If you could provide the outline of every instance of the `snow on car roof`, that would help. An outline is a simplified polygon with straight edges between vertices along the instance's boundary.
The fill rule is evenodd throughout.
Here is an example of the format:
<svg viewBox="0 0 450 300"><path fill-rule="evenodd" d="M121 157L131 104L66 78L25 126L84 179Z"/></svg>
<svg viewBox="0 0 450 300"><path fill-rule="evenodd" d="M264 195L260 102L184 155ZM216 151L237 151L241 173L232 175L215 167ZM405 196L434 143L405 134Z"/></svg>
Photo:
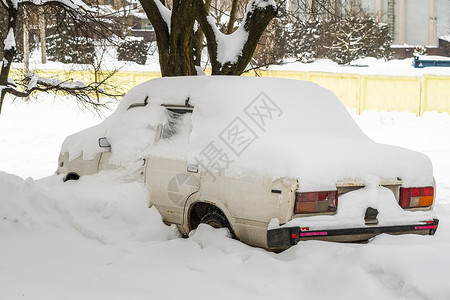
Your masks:
<svg viewBox="0 0 450 300"><path fill-rule="evenodd" d="M67 138L61 152L69 152L72 158L83 154L86 160L101 151L95 144L100 136L107 136L112 146L114 163L125 165L145 154L152 153L154 134L158 125L167 122L167 111L162 104L181 105L188 104L195 107L191 117L192 129L188 145L170 145L186 154L185 159L213 174L220 173L237 178L249 175L265 176L274 179L287 176L297 178L303 191L334 189L336 181L348 178L364 179L369 176L388 178L400 177L406 186L433 185L431 162L426 156L416 152L396 147L378 144L369 139L360 129L340 101L332 92L313 83L304 81L269 78L212 76L160 78L148 81L132 89L121 102L116 112L97 127ZM148 96L148 105L127 110L131 105L144 102ZM181 157L169 151L156 151L157 155Z"/></svg>

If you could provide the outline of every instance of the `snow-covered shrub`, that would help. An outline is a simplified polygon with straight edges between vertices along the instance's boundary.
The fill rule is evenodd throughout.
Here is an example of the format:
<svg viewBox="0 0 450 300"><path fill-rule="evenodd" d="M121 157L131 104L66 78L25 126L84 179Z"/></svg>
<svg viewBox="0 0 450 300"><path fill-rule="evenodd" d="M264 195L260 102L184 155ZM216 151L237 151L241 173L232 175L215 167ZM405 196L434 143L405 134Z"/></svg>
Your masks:
<svg viewBox="0 0 450 300"><path fill-rule="evenodd" d="M150 48L150 43L145 41L142 39L128 39L119 44L117 51L117 59L123 61L128 61L135 62L138 64L144 65L147 59L147 55Z"/></svg>
<svg viewBox="0 0 450 300"><path fill-rule="evenodd" d="M94 42L93 38L87 36L85 32L80 32L77 34L78 29L77 26L69 22L61 26L50 26L47 30L48 34L46 39L47 47L47 55L50 60L65 63L87 64L91 64L94 62L95 52Z"/></svg>
<svg viewBox="0 0 450 300"><path fill-rule="evenodd" d="M387 24L377 22L373 16L368 15L361 17L349 16L337 18L323 19L311 19L305 20L285 17L278 20L275 29L273 48L274 56L276 61L281 61L288 58L294 58L298 61L305 63L311 62L318 58L328 58L340 64L347 64L356 59L369 56L371 57L388 59L392 58L392 52L390 46L392 37L389 34L389 28Z"/></svg>
<svg viewBox="0 0 450 300"><path fill-rule="evenodd" d="M427 48L424 46L416 46L414 50L414 56L422 55L426 55L427 53Z"/></svg>
<svg viewBox="0 0 450 300"><path fill-rule="evenodd" d="M264 59L267 64L267 62L276 63L281 63L285 59L295 58L298 61L305 63L312 62L320 53L319 47L321 36L321 21L317 20L302 20L294 18L286 12L282 12L278 18L273 20L259 42L258 47L253 57L253 60L259 62Z"/></svg>
<svg viewBox="0 0 450 300"><path fill-rule="evenodd" d="M358 17L350 16L351 17L341 18L337 20L328 20L326 25L327 29L323 30L325 38L323 46L326 51L325 56L340 64L347 64L356 59L369 56L379 58L391 59L392 53L390 48L391 40L387 24L376 22L373 16Z"/></svg>
<svg viewBox="0 0 450 300"><path fill-rule="evenodd" d="M369 34L365 35L363 39L363 43L365 46L362 51L362 57L373 57L378 58L393 59L393 52L390 46L392 42L392 37L389 33L389 28L388 24L384 23L377 22L372 18L366 18L366 20L369 24L368 26Z"/></svg>
<svg viewBox="0 0 450 300"><path fill-rule="evenodd" d="M312 62L316 58L320 52L320 43L322 28L322 22L319 20L306 20L296 24L295 29L292 33L291 38L289 42L289 50L298 61L305 63Z"/></svg>
<svg viewBox="0 0 450 300"><path fill-rule="evenodd" d="M363 33L364 29L355 17L351 17L348 19L340 19L335 22L331 20L326 34L327 38L323 47L328 50L327 52L327 57L340 64L346 64L359 57L363 46L362 42L363 40Z"/></svg>

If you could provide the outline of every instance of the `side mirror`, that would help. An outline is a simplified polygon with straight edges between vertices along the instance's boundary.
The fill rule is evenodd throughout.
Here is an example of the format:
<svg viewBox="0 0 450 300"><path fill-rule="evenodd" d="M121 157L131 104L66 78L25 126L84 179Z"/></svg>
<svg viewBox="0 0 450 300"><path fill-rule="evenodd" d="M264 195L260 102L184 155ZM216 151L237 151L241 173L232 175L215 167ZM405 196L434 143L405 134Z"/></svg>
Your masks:
<svg viewBox="0 0 450 300"><path fill-rule="evenodd" d="M99 138L99 147L102 148L106 148L111 147L111 145L108 141L106 137L101 137L103 138Z"/></svg>

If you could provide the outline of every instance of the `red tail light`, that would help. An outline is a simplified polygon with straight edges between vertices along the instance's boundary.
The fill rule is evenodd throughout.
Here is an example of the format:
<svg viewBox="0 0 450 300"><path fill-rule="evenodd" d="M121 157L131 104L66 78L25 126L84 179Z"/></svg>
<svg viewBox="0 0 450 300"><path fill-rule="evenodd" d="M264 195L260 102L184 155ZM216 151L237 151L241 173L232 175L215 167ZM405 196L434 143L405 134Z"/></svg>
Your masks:
<svg viewBox="0 0 450 300"><path fill-rule="evenodd" d="M399 203L402 208L425 207L431 206L433 204L434 196L434 187L422 187L420 188L400 188L400 199Z"/></svg>
<svg viewBox="0 0 450 300"><path fill-rule="evenodd" d="M338 191L324 191L322 192L314 192L300 193L296 193L296 199L294 211L295 214L306 213L334 212L336 212L337 208L338 198Z"/></svg>

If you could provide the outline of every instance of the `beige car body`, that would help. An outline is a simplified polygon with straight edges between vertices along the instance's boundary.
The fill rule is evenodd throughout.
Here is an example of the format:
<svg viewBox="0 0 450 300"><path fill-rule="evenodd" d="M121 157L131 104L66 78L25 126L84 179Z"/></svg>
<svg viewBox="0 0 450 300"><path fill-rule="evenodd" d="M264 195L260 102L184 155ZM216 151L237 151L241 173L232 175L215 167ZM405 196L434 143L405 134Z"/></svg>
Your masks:
<svg viewBox="0 0 450 300"><path fill-rule="evenodd" d="M162 216L165 224L175 224L183 235L188 235L190 231L197 227L207 208L218 208L225 216L235 237L247 244L268 249L267 234L269 224L275 217L282 224L286 223L294 218L305 218L319 214L294 214L295 197L298 186L297 179L285 178L273 181L264 178L250 177L236 179L217 174L213 177L207 172L198 170L198 166L190 164L185 160L167 158L149 155L143 159L143 166L135 173L134 180L143 182L151 192L151 204L155 206ZM112 152L107 151L98 154L92 160L84 160L81 156L71 161L67 152L60 155L57 174L66 174L75 173L80 176L95 174L103 170L110 170L118 167L108 163ZM377 234L357 234L328 237L308 237L301 240L318 239L342 242L367 240ZM342 180L336 183L336 187L340 196L346 193L364 187L364 182L356 180ZM401 180L396 179L382 179L381 185L390 189L398 200ZM177 176L185 179L191 183L178 185L176 193L177 198L171 197L170 184ZM414 233L429 234L430 230L419 230ZM431 210L431 207L413 209L416 210ZM333 213L320 213L324 215Z"/></svg>
<svg viewBox="0 0 450 300"><path fill-rule="evenodd" d="M120 152L120 145L133 146L128 143L144 141L146 148L129 158L143 161L139 169L134 170L133 180L143 182L150 192L150 203L157 208L166 224L175 224L183 235L187 235L202 222L218 227L227 227L235 237L248 244L271 249L285 249L301 240L316 239L338 241L363 241L381 233L399 234L404 233L435 234L438 222L431 211L434 205L418 207L408 204L405 209L394 203L394 197L399 204L402 179L377 177L377 184L390 190L388 203L397 215L388 212L386 218L379 223L377 217L384 218L383 214L378 214L377 206L367 201L359 201L365 206L353 216L338 211L336 203L321 201L325 208L295 212L296 203L303 193L332 192L334 197L357 195L358 199L363 198L366 181L357 178L370 174L367 168L357 174L354 179L344 179L354 174L336 175L327 183L327 190L301 190L298 180L308 181L310 172L319 171L312 180L320 186L322 176L329 172L322 162L310 151L303 155L303 160L299 160L294 151L283 155L281 150L290 149L291 140L299 139L296 131L299 111L303 112L302 121L311 122L314 134L324 134L325 148L330 151L320 154L334 159L334 144L326 139L335 138L333 142L342 141L340 157L336 157L334 171L344 170L347 163L351 163L355 143L348 145L346 138L354 135L363 141L366 148L356 148L356 151L368 151L372 154L359 160L375 165L394 151L398 160L406 150L387 146L379 147L360 131L338 99L332 93L310 83L293 81L281 81L274 79L241 79L222 77L156 79L137 87L128 93L116 119L111 119L100 128L79 134L66 141L59 159L58 174L65 174L64 179L74 179L119 167L111 163L115 153ZM277 173L276 180L254 174L234 177L224 174L224 168L213 173L199 163L193 163L197 157L189 156L189 149L195 142L194 136L204 138L205 129L216 129L215 124L202 121L212 117L219 121L222 111L229 102L228 93L208 109L210 93L225 91L229 83L240 84L245 81L249 95L259 95L254 99L267 99L260 90L264 84L278 102L298 108L291 108L283 114L281 131L289 129L288 139L277 140L277 131L263 136L267 144L252 145L261 156L258 161L259 166L276 159L279 152L286 164L294 164L300 171L308 160L312 162L301 177L293 178ZM110 135L116 144L111 146L101 134L109 134L105 128L120 127L127 112L127 118L134 118L145 123L136 125L136 129L152 128L144 134L133 136L139 140L128 139L126 130L120 137ZM397 165L395 172L382 173L396 175L407 166L424 165L427 172L426 186L418 186L430 190L433 183L431 161L424 156L413 155L413 160ZM83 159L83 153L73 160L68 151L80 152L81 146L87 138L89 145L93 145L94 139L99 139L99 146L85 155L91 159ZM342 122L346 125L330 134L322 123L333 126L334 122ZM229 118L241 96L241 91L235 91L234 106L230 105ZM134 114L140 112L149 114L160 109L162 117L148 118L147 114ZM421 168L411 168L402 174L422 174ZM303 134L304 142L307 146L310 132L308 128ZM297 94L309 95L296 102L292 100ZM342 216L352 221L345 224L336 222ZM277 150L266 155L266 145L272 146ZM179 88L171 90L166 85L169 81ZM380 163L383 172L392 166ZM374 153L381 150L386 152L378 158ZM315 121L314 114L319 114L322 118ZM330 124L324 122L323 118L331 118ZM416 188L406 183L405 189ZM328 107L317 108L319 102ZM406 211L422 211L413 215ZM311 102L309 97L320 95ZM318 225L317 219L327 221ZM289 92L278 95L284 89ZM303 123L304 129L311 123ZM334 178L343 178L335 183ZM147 91L153 98L151 103ZM212 114L207 112L215 107ZM407 220L401 220L406 214ZM353 169L360 166L353 164Z"/></svg>
<svg viewBox="0 0 450 300"><path fill-rule="evenodd" d="M193 217L193 209L200 203L220 209L228 220L235 236L242 241L248 244L261 247L267 247L266 236L268 225L272 218L277 218L284 223L292 218L292 214L295 194L298 184L296 180L287 178L274 181L251 177L236 179L218 175L213 177L207 172L198 172L197 166L194 165L195 172L187 171L193 166L189 166L187 161L160 157L148 156L143 161L143 166L135 173L134 180L143 182L151 192L151 204L155 206L162 216L165 223L177 225L181 233L185 235L198 226L200 220ZM65 152L59 156L57 174L76 174L76 179L80 176L92 175L104 170L110 170L118 167L108 163L112 152L108 151L97 154L93 159L85 160L82 156L69 161L69 153ZM177 176L184 176L194 178L195 185L181 185L178 192L183 197L176 201L172 200L168 188L170 181Z"/></svg>

